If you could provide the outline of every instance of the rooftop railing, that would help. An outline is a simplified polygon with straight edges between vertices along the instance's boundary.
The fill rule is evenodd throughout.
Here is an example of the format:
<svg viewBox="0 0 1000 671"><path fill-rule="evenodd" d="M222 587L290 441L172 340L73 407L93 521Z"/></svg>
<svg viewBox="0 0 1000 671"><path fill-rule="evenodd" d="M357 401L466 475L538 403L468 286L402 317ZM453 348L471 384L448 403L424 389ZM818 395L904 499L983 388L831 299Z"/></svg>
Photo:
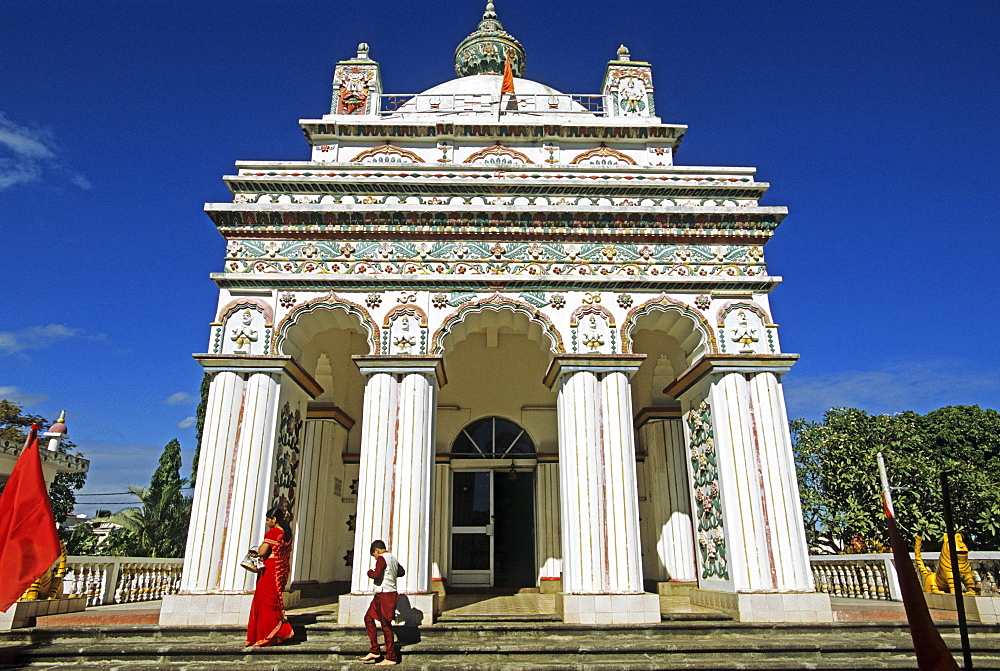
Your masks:
<svg viewBox="0 0 1000 671"><path fill-rule="evenodd" d="M571 115L604 116L606 112L606 100L604 95L544 94L471 94L382 94L380 116L391 117L402 115L421 114L436 115L459 114L505 115L516 114L543 115Z"/></svg>

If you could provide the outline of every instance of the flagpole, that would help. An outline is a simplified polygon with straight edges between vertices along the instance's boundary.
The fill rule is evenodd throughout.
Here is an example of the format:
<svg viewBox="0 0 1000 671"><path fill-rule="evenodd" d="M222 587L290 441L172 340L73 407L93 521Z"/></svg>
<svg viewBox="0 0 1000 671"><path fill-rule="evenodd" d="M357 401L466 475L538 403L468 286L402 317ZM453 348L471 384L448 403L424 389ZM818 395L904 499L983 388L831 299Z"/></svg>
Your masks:
<svg viewBox="0 0 1000 671"><path fill-rule="evenodd" d="M877 455L877 459L883 495L884 504L891 515L895 515L885 464L883 456L880 451Z"/></svg>
<svg viewBox="0 0 1000 671"><path fill-rule="evenodd" d="M953 587L964 661L964 670L971 671L973 667L964 601L964 584L961 579L956 538L947 472L942 471L940 476L943 498L944 515L950 555L951 554ZM943 560L942 556L939 561Z"/></svg>

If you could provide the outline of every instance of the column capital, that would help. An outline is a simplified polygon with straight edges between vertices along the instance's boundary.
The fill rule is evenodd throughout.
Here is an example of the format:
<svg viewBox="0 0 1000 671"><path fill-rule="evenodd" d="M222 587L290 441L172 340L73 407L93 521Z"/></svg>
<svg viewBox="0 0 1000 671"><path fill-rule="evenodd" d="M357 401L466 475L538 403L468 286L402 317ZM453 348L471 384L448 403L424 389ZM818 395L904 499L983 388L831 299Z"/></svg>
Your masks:
<svg viewBox="0 0 1000 671"><path fill-rule="evenodd" d="M283 373L289 377L312 398L320 396L324 390L314 378L290 355L261 356L249 355L238 355L194 354L193 356L206 372L212 373L225 371L242 372L272 372Z"/></svg>
<svg viewBox="0 0 1000 671"><path fill-rule="evenodd" d="M587 354L558 355L554 357L543 379L543 383L550 389L563 374L581 371L588 371L596 373L605 372L625 372L630 376L635 373L647 356L643 354L610 354L597 353Z"/></svg>
<svg viewBox="0 0 1000 671"><path fill-rule="evenodd" d="M684 416L681 407L646 407L639 411L634 418L634 428L639 429L647 423L656 420L680 420Z"/></svg>
<svg viewBox="0 0 1000 671"><path fill-rule="evenodd" d="M422 355L355 355L351 357L364 376L378 373L413 373L434 374L440 388L448 383L442 357Z"/></svg>
<svg viewBox="0 0 1000 671"><path fill-rule="evenodd" d="M306 417L307 420L327 420L335 422L350 432L356 421L351 417L342 409L331 403L322 403L312 402L308 405Z"/></svg>
<svg viewBox="0 0 1000 671"><path fill-rule="evenodd" d="M703 356L663 390L664 394L678 399L707 377L714 375L728 373L750 373L771 372L780 376L789 371L792 366L799 358L799 354L757 354L753 355L725 354L716 354Z"/></svg>

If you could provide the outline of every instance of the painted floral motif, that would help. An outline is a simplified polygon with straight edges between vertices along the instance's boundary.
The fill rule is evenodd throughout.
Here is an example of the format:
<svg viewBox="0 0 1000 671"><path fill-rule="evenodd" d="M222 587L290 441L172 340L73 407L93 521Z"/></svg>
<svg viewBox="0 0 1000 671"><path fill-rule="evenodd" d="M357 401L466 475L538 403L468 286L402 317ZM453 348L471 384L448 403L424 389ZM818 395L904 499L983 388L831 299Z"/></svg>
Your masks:
<svg viewBox="0 0 1000 671"><path fill-rule="evenodd" d="M434 307L439 309L447 307L448 303L448 295L441 293L439 293L434 295L432 299L432 303Z"/></svg>
<svg viewBox="0 0 1000 671"><path fill-rule="evenodd" d="M617 302L620 307L625 308L629 308L633 303L633 298L628 294L621 294L618 298Z"/></svg>
<svg viewBox="0 0 1000 671"><path fill-rule="evenodd" d="M695 298L695 306L699 309L704 311L708 309L711 304L711 300L709 296L704 295L700 295Z"/></svg>
<svg viewBox="0 0 1000 671"><path fill-rule="evenodd" d="M371 293L367 295L366 303L369 308L373 308L378 307L382 303L382 299L380 294L376 293Z"/></svg>
<svg viewBox="0 0 1000 671"><path fill-rule="evenodd" d="M344 257L349 259L354 251L357 249L350 243L345 243L339 247L340 252Z"/></svg>
<svg viewBox="0 0 1000 671"><path fill-rule="evenodd" d="M282 307L288 308L292 307L295 303L295 299L294 294L290 293L283 293L280 297L279 302Z"/></svg>
<svg viewBox="0 0 1000 671"><path fill-rule="evenodd" d="M349 567L353 567L354 550L349 548L346 552L343 558L345 562L345 566Z"/></svg>
<svg viewBox="0 0 1000 671"><path fill-rule="evenodd" d="M552 294L549 300L549 304L555 309L562 309L566 304L566 300L564 295L560 294Z"/></svg>
<svg viewBox="0 0 1000 671"><path fill-rule="evenodd" d="M714 577L729 580L728 565L721 500L718 484L718 466L713 434L710 405L703 401L697 409L691 408L686 418L690 439L689 445L695 498L697 503L696 512L698 520L698 541L703 579Z"/></svg>
<svg viewBox="0 0 1000 671"><path fill-rule="evenodd" d="M356 515L349 515L346 524L350 532L356 532Z"/></svg>

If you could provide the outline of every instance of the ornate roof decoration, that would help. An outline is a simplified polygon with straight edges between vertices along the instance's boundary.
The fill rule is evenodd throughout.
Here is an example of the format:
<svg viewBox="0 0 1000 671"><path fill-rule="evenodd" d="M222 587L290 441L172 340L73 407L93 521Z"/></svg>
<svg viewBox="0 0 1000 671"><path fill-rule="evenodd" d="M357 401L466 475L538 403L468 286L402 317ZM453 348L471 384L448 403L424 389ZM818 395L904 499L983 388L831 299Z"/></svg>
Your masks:
<svg viewBox="0 0 1000 671"><path fill-rule="evenodd" d="M494 146L488 147L474 153L467 158L463 163L470 164L478 164L501 165L509 166L512 165L525 165L534 163L526 154L503 145L498 141Z"/></svg>
<svg viewBox="0 0 1000 671"><path fill-rule="evenodd" d="M579 165L596 165L601 166L626 165L637 165L636 161L629 157L623 153L607 147L603 143L600 147L582 152L570 161L570 164Z"/></svg>
<svg viewBox="0 0 1000 671"><path fill-rule="evenodd" d="M386 142L386 144L363 151L350 160L351 163L394 163L401 164L424 163L424 159L413 152L391 144Z"/></svg>
<svg viewBox="0 0 1000 671"><path fill-rule="evenodd" d="M504 30L497 17L493 2L488 2L482 20L479 24L477 30L464 39L458 46L455 53L455 71L461 77L479 74L503 74L506 58L510 59L514 77L523 77L526 61L524 49L518 41Z"/></svg>

